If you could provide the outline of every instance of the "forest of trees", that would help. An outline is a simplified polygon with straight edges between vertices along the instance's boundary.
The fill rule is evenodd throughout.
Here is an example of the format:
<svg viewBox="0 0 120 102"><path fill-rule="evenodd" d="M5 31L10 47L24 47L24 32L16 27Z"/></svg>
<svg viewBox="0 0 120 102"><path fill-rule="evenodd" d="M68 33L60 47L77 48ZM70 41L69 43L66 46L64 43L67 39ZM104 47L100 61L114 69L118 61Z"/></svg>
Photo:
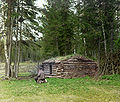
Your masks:
<svg viewBox="0 0 120 102"><path fill-rule="evenodd" d="M17 77L18 73L19 65L20 62L29 61L29 60L34 61L40 61L49 58L59 56L64 56L72 54L79 54L86 57L91 58L97 61L99 66L99 74L116 74L120 73L120 26L119 28L120 20L120 0L46 0L46 5L44 5L44 8L39 8L35 6L35 0L1 0L0 3L0 58L0 62L5 62L5 73L7 77ZM40 32L42 35L41 37L39 36Z"/></svg>

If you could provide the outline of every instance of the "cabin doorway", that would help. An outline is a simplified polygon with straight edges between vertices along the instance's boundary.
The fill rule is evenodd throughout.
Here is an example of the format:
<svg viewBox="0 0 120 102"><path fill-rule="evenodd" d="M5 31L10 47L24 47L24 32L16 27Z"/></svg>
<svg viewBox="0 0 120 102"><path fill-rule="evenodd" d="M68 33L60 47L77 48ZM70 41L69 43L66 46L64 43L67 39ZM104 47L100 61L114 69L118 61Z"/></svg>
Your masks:
<svg viewBox="0 0 120 102"><path fill-rule="evenodd" d="M52 65L50 63L50 74L52 74Z"/></svg>

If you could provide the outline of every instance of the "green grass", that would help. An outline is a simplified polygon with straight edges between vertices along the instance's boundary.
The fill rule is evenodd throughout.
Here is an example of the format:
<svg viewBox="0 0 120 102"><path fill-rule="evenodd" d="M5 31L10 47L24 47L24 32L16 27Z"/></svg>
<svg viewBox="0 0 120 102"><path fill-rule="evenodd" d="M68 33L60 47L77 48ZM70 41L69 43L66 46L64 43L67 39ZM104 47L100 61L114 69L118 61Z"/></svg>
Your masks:
<svg viewBox="0 0 120 102"><path fill-rule="evenodd" d="M116 78L116 74L112 76L107 76L107 80L105 77L101 77L104 79L96 80L92 79L88 77L83 78L67 79L48 78L48 83L38 84L33 80L35 79L23 80L8 80L0 81L0 102L120 102L120 80L118 77L120 77L120 75L117 75L117 77L119 79L114 80L112 79ZM113 77L109 79L108 77Z"/></svg>
<svg viewBox="0 0 120 102"><path fill-rule="evenodd" d="M31 73L29 72L20 72L22 73L18 73L19 78L21 75L21 77L25 77L26 76L27 77L31 75Z"/></svg>
<svg viewBox="0 0 120 102"><path fill-rule="evenodd" d="M48 59L51 60L59 60L59 61L68 59L74 56L80 56L77 54L70 54L72 55L63 56L59 56L52 58Z"/></svg>

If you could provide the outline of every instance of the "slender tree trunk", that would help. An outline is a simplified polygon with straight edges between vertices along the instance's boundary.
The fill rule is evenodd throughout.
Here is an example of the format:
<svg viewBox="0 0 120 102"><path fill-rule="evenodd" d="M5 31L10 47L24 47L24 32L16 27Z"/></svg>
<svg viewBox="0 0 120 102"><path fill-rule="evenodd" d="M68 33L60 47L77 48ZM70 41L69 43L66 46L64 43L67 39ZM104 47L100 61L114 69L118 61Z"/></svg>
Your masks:
<svg viewBox="0 0 120 102"><path fill-rule="evenodd" d="M2 14L3 22L3 29L4 43L4 48L5 62L5 76L7 76L8 63L9 63L8 55L7 44L7 39L6 28L5 23L6 25L6 18L5 20L6 12L4 10L5 6L4 8L5 2L3 2L2 7L2 12L3 16Z"/></svg>
<svg viewBox="0 0 120 102"><path fill-rule="evenodd" d="M57 52L57 56L60 56L58 44L58 37L56 37L56 46Z"/></svg>
<svg viewBox="0 0 120 102"><path fill-rule="evenodd" d="M103 20L102 22L102 31L104 39L104 44L105 56L107 56L107 47L106 40L106 36L104 26Z"/></svg>
<svg viewBox="0 0 120 102"><path fill-rule="evenodd" d="M119 26L120 18L119 20L120 10L118 8L116 11L116 15L117 27L116 25L117 29L117 37L119 37ZM119 8L119 4L117 7ZM119 0L116 1L118 2Z"/></svg>
<svg viewBox="0 0 120 102"><path fill-rule="evenodd" d="M18 60L19 60L18 56L18 52L19 48L18 45L19 47L18 42L19 29L19 25L18 21L19 17L17 17L16 20L16 25L17 23L16 28L16 36L15 34L16 39L15 48L16 46L15 53L15 59L14 64L15 76L17 79L18 75L18 70L19 68L18 69L19 65L18 62L19 64ZM17 0L17 5L18 3L17 10L17 14L19 11L19 0Z"/></svg>
<svg viewBox="0 0 120 102"><path fill-rule="evenodd" d="M113 52L113 36L114 30L112 25L111 34L111 42L110 40L111 44L110 43L111 47L110 45L111 53Z"/></svg>
<svg viewBox="0 0 120 102"><path fill-rule="evenodd" d="M18 52L17 65L17 70L19 73L19 67L20 59L21 47L21 40L22 28L22 23L20 23L20 32L19 39L20 37L18 44Z"/></svg>
<svg viewBox="0 0 120 102"><path fill-rule="evenodd" d="M101 60L100 57L101 59L100 55L101 55L100 51L101 53L100 48L101 50L100 41L100 37L99 37L98 50L98 69L99 73L98 74L100 73L100 63Z"/></svg>
<svg viewBox="0 0 120 102"><path fill-rule="evenodd" d="M8 0L7 3L8 7L7 14L7 31L5 32L4 30L4 49L6 62L4 63L6 64L5 67L5 75L8 77L10 77L11 72L10 74L11 68L11 61L10 63L11 57L11 45L12 39L11 26L11 0ZM5 31L5 26L6 26L4 23L4 28L3 28Z"/></svg>
<svg viewBox="0 0 120 102"><path fill-rule="evenodd" d="M10 30L9 41L9 46L8 50L9 58L9 77L11 77L12 70L10 69L12 69L11 64L11 60L12 48L12 37L11 33L12 35L11 29L10 27L9 32Z"/></svg>
<svg viewBox="0 0 120 102"><path fill-rule="evenodd" d="M98 50L98 58L100 64L100 47L101 49L100 43L100 39L99 37L99 41Z"/></svg>
<svg viewBox="0 0 120 102"><path fill-rule="evenodd" d="M8 69L7 76L9 76L10 78L11 74L10 76L11 72L11 47L12 39L11 26L11 2L13 1L9 0L8 1L8 17L7 15L8 21L8 27L7 25L8 30L7 35L8 33Z"/></svg>
<svg viewBox="0 0 120 102"><path fill-rule="evenodd" d="M17 34L18 30L19 29L16 29L16 33L14 30L15 39L16 37L15 46L15 53L14 58L15 56L14 61L14 66L15 76L17 79L17 43L18 39L17 41L17 36L18 32ZM18 26L17 24L16 28Z"/></svg>
<svg viewBox="0 0 120 102"><path fill-rule="evenodd" d="M7 36L5 32L4 35L4 50L6 62L5 63L5 76L8 76L9 78L8 74L9 64L9 60L7 47Z"/></svg>
<svg viewBox="0 0 120 102"><path fill-rule="evenodd" d="M85 51L84 52L85 56L87 56L86 47L86 41L84 37L83 39Z"/></svg>

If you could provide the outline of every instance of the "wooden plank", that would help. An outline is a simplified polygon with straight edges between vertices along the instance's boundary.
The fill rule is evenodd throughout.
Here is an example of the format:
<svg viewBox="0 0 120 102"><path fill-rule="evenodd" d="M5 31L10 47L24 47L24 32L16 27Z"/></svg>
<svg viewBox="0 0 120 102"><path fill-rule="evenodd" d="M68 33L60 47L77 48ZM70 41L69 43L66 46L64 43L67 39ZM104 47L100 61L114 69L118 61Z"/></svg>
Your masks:
<svg viewBox="0 0 120 102"><path fill-rule="evenodd" d="M92 62L65 62L62 64L96 64L98 63Z"/></svg>

